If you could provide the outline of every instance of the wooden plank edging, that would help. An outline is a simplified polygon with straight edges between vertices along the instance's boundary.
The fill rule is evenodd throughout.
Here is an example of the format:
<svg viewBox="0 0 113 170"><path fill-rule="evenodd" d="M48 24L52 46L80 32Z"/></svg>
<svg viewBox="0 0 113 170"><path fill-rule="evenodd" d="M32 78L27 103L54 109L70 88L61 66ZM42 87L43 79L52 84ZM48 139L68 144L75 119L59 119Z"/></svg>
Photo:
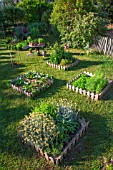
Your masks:
<svg viewBox="0 0 113 170"><path fill-rule="evenodd" d="M113 83L113 80L108 80L108 85L103 89L101 93L97 94L93 93L89 91L83 90L80 88L79 90L79 88L72 85L72 82L73 82L79 78L82 73L80 74L73 79L73 80L69 82L68 82L66 86L68 87L66 88L73 91L77 91L76 92L81 94L86 95L91 98L91 99L96 101L97 100L101 99L104 94L106 93ZM83 74L85 74L89 76L93 76L93 74L88 72L83 72Z"/></svg>
<svg viewBox="0 0 113 170"><path fill-rule="evenodd" d="M78 64L80 60L77 58L76 57L76 61L74 63L64 66L59 65L50 63L50 61L47 61L46 65L47 63L47 65L53 67L51 68L55 68L61 70L61 69L68 70L68 69L73 67L74 66L78 65Z"/></svg>
<svg viewBox="0 0 113 170"><path fill-rule="evenodd" d="M33 93L27 92L24 90L22 90L22 87L18 87L16 86L12 83L11 82L11 87L16 90L23 94L28 95L26 96L30 97L33 95L31 94ZM49 88L52 84L53 86L53 79L54 78L50 79L46 82L46 86L48 84L50 86L46 87L40 87L36 90L40 93L41 88L43 90Z"/></svg>
<svg viewBox="0 0 113 170"><path fill-rule="evenodd" d="M35 149L40 155L45 157L48 162L51 162L55 164L59 165L63 159L68 153L72 148L78 141L78 140L87 129L89 124L89 122L85 122L84 117L83 119L79 119L80 125L81 123L81 128L75 135L72 139L63 150L59 156L55 157L50 156L46 153L44 153L42 149L38 149L33 145L32 144L33 149L34 147Z"/></svg>

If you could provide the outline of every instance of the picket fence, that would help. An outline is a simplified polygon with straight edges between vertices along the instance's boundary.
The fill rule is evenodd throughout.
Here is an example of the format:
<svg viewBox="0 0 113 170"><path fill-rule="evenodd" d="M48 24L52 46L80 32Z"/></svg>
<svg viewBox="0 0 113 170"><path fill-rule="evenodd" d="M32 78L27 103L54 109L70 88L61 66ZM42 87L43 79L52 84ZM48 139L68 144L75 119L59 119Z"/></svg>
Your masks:
<svg viewBox="0 0 113 170"><path fill-rule="evenodd" d="M113 38L105 37L99 37L95 39L95 44L98 51L108 55L113 56Z"/></svg>

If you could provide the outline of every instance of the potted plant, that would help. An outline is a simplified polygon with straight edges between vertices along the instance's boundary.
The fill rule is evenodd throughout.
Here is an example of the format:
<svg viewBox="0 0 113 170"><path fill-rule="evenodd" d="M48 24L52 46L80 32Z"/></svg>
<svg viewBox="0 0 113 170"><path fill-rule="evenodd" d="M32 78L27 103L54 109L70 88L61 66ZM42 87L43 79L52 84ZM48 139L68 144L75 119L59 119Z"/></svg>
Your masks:
<svg viewBox="0 0 113 170"><path fill-rule="evenodd" d="M32 46L32 42L33 44L32 39L29 35L27 38L27 42L29 43L29 46Z"/></svg>
<svg viewBox="0 0 113 170"><path fill-rule="evenodd" d="M38 38L38 43L41 44L45 44L44 41L44 39L42 38Z"/></svg>

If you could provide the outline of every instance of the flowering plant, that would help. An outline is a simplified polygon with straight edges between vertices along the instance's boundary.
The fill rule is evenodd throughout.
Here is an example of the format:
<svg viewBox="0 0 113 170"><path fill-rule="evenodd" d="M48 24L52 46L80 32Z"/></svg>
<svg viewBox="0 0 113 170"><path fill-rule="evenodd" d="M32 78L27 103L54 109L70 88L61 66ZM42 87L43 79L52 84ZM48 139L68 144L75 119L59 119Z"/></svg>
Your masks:
<svg viewBox="0 0 113 170"><path fill-rule="evenodd" d="M63 105L63 102L68 103L67 100L62 100L62 104L59 105L57 102L57 105L48 103L43 103L34 109L34 111L27 116L20 122L18 130L19 136L22 137L23 141L33 145L38 149L43 149L43 151L55 156L56 155L60 153L65 145L66 144L68 143L71 138L72 133L74 135L79 126L77 125L79 125L77 117L78 112L71 106L73 105Z"/></svg>

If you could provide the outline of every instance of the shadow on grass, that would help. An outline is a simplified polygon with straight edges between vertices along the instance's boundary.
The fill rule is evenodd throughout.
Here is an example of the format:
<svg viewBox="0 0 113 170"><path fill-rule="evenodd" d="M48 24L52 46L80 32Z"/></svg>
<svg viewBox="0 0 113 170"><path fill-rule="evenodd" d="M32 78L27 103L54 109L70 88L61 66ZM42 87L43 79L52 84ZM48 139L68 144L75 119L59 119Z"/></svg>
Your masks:
<svg viewBox="0 0 113 170"><path fill-rule="evenodd" d="M10 55L10 52L0 52L0 55ZM12 55L16 54L16 52L11 52Z"/></svg>
<svg viewBox="0 0 113 170"><path fill-rule="evenodd" d="M71 52L72 55L79 55L82 56L87 54L84 52L73 52L75 53Z"/></svg>
<svg viewBox="0 0 113 170"><path fill-rule="evenodd" d="M5 62L2 64L0 64L0 71L1 69L0 74L0 81L1 83L4 79L5 81L15 78L13 77L17 77L20 73L21 74L22 71L23 73L25 65L23 64L15 66L12 66L11 62L10 61L8 62L5 63ZM20 68L22 69L19 69Z"/></svg>
<svg viewBox="0 0 113 170"><path fill-rule="evenodd" d="M73 147L69 153L63 161L61 165L61 167L64 166L70 166L72 167L77 166L79 170L80 168L80 167L84 168L84 162L88 160L90 155L91 160L89 160L90 165L91 163L90 161L93 159L95 159L102 155L108 150L109 150L112 145L112 133L109 127L107 126L108 124L106 117L98 115L94 113L82 113L82 116L88 121L90 121L88 131L79 139L77 144ZM109 145L108 143L109 140ZM95 167L91 168L92 169Z"/></svg>
<svg viewBox="0 0 113 170"><path fill-rule="evenodd" d="M108 91L103 95L102 100L106 100L105 101L109 100L113 100L113 84Z"/></svg>
<svg viewBox="0 0 113 170"><path fill-rule="evenodd" d="M8 154L10 154L21 155L27 157L28 157L32 156L32 152L30 147L29 149L26 145L22 144L22 142L17 135L17 123L22 119L23 119L25 115L26 115L30 112L29 108L24 106L25 105L20 105L19 107L11 108L4 104L4 105L2 104L0 111L0 143L0 149L4 154L7 150Z"/></svg>
<svg viewBox="0 0 113 170"><path fill-rule="evenodd" d="M0 51L6 50L6 48L4 47L2 48L0 48ZM1 46L1 45L0 44L0 46Z"/></svg>
<svg viewBox="0 0 113 170"><path fill-rule="evenodd" d="M95 61L90 61L84 60L80 60L77 66L75 66L69 69L69 70L73 70L71 71L84 68L87 68L94 65L99 65L104 63L105 62Z"/></svg>
<svg viewBox="0 0 113 170"><path fill-rule="evenodd" d="M5 57L7 56L2 56L1 54L0 59L5 59L3 60L10 59L11 59L10 56ZM14 58L13 56L12 58ZM2 62L3 62L3 61L2 60Z"/></svg>

